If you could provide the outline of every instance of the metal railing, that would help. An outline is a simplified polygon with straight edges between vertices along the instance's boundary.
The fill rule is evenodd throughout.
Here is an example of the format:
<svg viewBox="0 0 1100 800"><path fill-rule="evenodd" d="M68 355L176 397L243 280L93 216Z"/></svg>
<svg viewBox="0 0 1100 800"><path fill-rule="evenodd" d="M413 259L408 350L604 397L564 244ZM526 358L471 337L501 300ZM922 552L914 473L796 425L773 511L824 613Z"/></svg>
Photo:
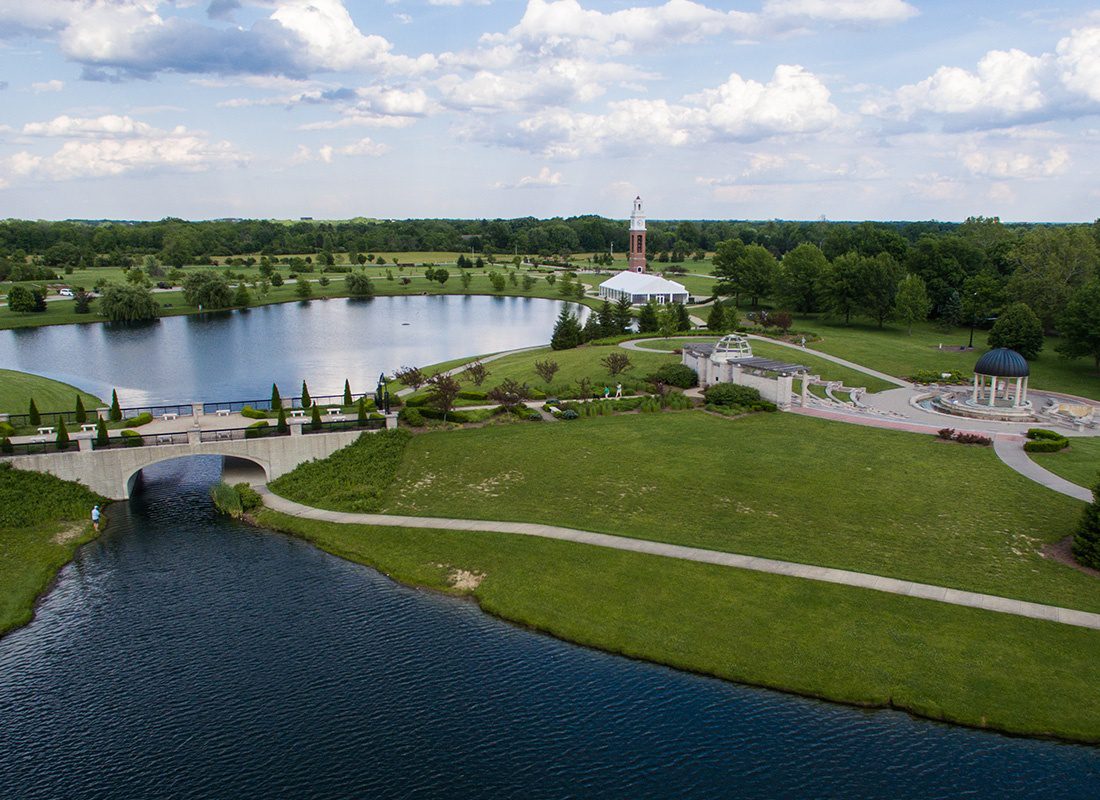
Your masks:
<svg viewBox="0 0 1100 800"><path fill-rule="evenodd" d="M270 398L265 399L234 401L212 401L203 403L204 413L213 413L219 410L227 410L233 413L239 413L246 405L256 410L267 411L272 411ZM325 395L311 396L311 402L317 406L345 407L343 394L338 395ZM302 408L301 396L281 397L282 407L287 410ZM360 393L352 395L352 406L356 405L360 398L366 398L373 409L374 393Z"/></svg>
<svg viewBox="0 0 1100 800"><path fill-rule="evenodd" d="M207 443L222 441L233 441L291 435L289 430L281 432L274 426L270 425L265 427L204 430L200 432L200 442Z"/></svg>
<svg viewBox="0 0 1100 800"><path fill-rule="evenodd" d="M18 429L40 426L57 426L62 418L68 426L94 423L98 420L96 408L90 408L85 410L85 419L83 423L78 422L76 411L51 411L39 412L39 421L37 425L31 421L30 413L10 414L8 418L9 424ZM173 413L179 416L193 416L193 405L189 404L181 404L129 407L120 409L123 419L128 419L136 417L143 413L150 413L154 418L160 417L167 413Z"/></svg>
<svg viewBox="0 0 1100 800"><path fill-rule="evenodd" d="M135 436L118 436L110 437L106 443L100 443L97 439L93 439L93 450L115 449L164 445L183 444L188 443L188 436L186 432L176 432L178 433L142 434Z"/></svg>
<svg viewBox="0 0 1100 800"><path fill-rule="evenodd" d="M70 441L63 447L59 447L54 440L40 442L16 443L9 442L0 449L0 458L27 455L45 454L77 450L79 446L76 441Z"/></svg>
<svg viewBox="0 0 1100 800"><path fill-rule="evenodd" d="M340 421L322 421L319 426L307 421L302 427L302 434L313 434L333 432L348 430L378 430L384 428L386 423L385 419L367 419L361 422L354 418Z"/></svg>

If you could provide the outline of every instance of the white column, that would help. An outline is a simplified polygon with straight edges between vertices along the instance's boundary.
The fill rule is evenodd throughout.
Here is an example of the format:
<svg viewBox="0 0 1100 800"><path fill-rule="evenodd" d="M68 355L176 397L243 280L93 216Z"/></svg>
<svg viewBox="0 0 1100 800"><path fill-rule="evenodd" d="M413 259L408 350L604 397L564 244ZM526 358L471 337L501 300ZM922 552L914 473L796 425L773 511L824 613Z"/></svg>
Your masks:
<svg viewBox="0 0 1100 800"><path fill-rule="evenodd" d="M994 407L995 403L997 388L997 377L991 376L991 389L989 394L988 407Z"/></svg>
<svg viewBox="0 0 1100 800"><path fill-rule="evenodd" d="M1021 399L1022 377L1017 377L1016 384L1016 390L1013 404L1015 408L1019 408L1021 404Z"/></svg>
<svg viewBox="0 0 1100 800"><path fill-rule="evenodd" d="M972 402L976 404L978 400L979 392L979 377L976 373L973 380Z"/></svg>
<svg viewBox="0 0 1100 800"><path fill-rule="evenodd" d="M1023 402L1026 403L1027 401L1027 395L1029 378L1024 376L1023 383Z"/></svg>

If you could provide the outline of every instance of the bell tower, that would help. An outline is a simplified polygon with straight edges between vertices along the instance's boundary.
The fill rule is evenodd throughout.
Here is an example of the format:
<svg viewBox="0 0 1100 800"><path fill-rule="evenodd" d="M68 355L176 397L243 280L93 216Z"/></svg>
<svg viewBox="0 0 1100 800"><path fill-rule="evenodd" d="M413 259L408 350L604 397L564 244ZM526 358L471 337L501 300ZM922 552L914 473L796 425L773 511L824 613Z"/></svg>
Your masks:
<svg viewBox="0 0 1100 800"><path fill-rule="evenodd" d="M628 270L634 272L643 273L647 271L646 260L646 225L640 195L635 199L630 221L629 234L630 238Z"/></svg>

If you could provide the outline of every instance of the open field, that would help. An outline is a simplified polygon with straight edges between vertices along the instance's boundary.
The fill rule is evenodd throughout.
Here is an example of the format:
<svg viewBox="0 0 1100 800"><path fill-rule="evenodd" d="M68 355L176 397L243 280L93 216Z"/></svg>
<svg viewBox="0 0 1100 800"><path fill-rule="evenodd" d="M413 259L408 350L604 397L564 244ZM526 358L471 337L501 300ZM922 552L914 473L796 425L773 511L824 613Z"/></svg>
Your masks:
<svg viewBox="0 0 1100 800"><path fill-rule="evenodd" d="M1097 579L1041 557L1040 546L1071 534L1083 504L1034 484L1003 465L991 449L944 443L930 437L781 414L761 414L732 421L697 412L598 417L570 423L524 424L414 436L382 504L383 512L544 523L858 571L1087 610L1100 611ZM357 476L334 474L329 479L353 489ZM309 505L315 498L287 495Z"/></svg>
<svg viewBox="0 0 1100 800"><path fill-rule="evenodd" d="M888 325L881 330L870 324L854 323L850 326L828 323L821 319L798 317L794 328L815 331L822 339L808 344L810 348L841 357L888 374L905 377L920 369L939 371L959 370L970 375L977 360L988 348L986 344L988 331L975 331L975 351L950 351L937 349L939 344L960 346L968 343L969 329L957 328L946 332L929 323L914 326L912 337L901 326ZM1032 387L1100 399L1100 378L1089 359L1064 359L1053 350L1058 340L1048 336L1044 348L1037 359L1030 362Z"/></svg>
<svg viewBox="0 0 1100 800"><path fill-rule="evenodd" d="M68 562L79 545L94 537L88 517L92 506L102 500L78 484L66 482L45 474L15 470L0 464L0 634L31 621L35 599L45 590L61 567Z"/></svg>
<svg viewBox="0 0 1100 800"><path fill-rule="evenodd" d="M78 394L82 397L85 408L94 415L94 409L106 405L102 400L67 384L39 376L11 370L0 369L0 413L27 413L30 399L34 399L39 412L70 410L75 408L76 398Z"/></svg>
<svg viewBox="0 0 1100 800"><path fill-rule="evenodd" d="M1100 438L1086 438L1075 437L1070 439L1070 447L1059 452L1051 453L1033 453L1028 455L1040 466L1072 482L1090 489L1100 484Z"/></svg>
<svg viewBox="0 0 1100 800"><path fill-rule="evenodd" d="M398 580L453 593L458 570L483 579L469 593L489 613L579 644L723 678L851 703L901 708L929 717L1010 731L1100 741L1100 700L1093 688L1100 679L1100 632L857 589L569 543L502 534L364 527L303 520L264 510L258 522L301 537L338 556L375 567Z"/></svg>

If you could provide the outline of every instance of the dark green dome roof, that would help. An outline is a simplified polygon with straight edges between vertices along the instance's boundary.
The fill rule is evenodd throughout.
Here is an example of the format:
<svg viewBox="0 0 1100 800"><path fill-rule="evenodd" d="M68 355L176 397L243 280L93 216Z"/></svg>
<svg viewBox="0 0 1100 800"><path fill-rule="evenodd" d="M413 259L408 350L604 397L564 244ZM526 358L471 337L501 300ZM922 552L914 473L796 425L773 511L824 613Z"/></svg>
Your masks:
<svg viewBox="0 0 1100 800"><path fill-rule="evenodd" d="M998 377L1028 377L1030 371L1029 366L1025 358L1017 352L1008 348L997 348L987 352L980 357L974 368L974 373Z"/></svg>

